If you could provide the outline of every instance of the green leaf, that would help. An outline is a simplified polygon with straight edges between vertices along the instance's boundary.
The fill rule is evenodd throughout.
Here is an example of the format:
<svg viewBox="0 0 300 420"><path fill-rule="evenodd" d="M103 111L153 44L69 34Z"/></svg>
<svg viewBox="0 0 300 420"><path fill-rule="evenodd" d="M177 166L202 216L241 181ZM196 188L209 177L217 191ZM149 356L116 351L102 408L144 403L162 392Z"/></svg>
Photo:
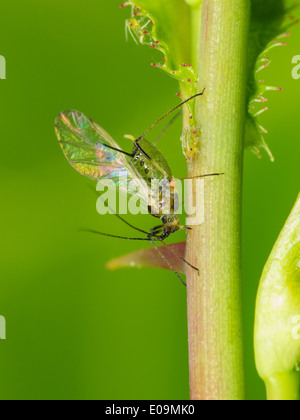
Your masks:
<svg viewBox="0 0 300 420"><path fill-rule="evenodd" d="M163 53L163 58L160 62L152 63L152 66L164 70L179 81L184 100L197 93L198 71L197 54L198 56L201 18L202 0L131 0L121 6L132 6L132 16L127 21L127 28L137 43L150 46L154 49ZM247 111L245 147L250 150L259 157L261 157L261 148L265 150L273 161L273 156L264 138L268 131L259 124L258 116L269 109L267 105L269 91L282 91L280 87L269 86L264 80L267 75L262 74L271 62L268 54L274 47L286 45L284 38L289 36L288 29L298 21L290 15L293 8L288 6L293 0L251 0L252 11L251 16L248 52L247 59L248 66L247 89L248 110ZM189 104L189 113L193 114L193 106Z"/></svg>
<svg viewBox="0 0 300 420"><path fill-rule="evenodd" d="M258 156L260 156L260 148L265 149L272 160L274 160L271 152L264 140L264 135L268 132L259 123L257 117L263 112L269 110L266 104L268 100L268 92L273 91L281 91L281 87L275 87L269 86L264 80L267 74L264 74L265 70L272 63L268 54L273 48L286 45L283 39L289 36L288 29L296 23L296 19L289 15L292 9L286 0L252 0L252 13L251 17L248 56L247 60L248 64L248 111L246 127L246 146ZM280 84L280 78L277 83Z"/></svg>
<svg viewBox="0 0 300 420"><path fill-rule="evenodd" d="M198 76L196 72L196 62L193 67L193 14L197 4L198 10L202 4L198 0L193 2L193 11L189 6L185 0L133 0L123 4L132 6L131 18L127 20L127 29L138 43L149 46L163 54L163 58L158 62L152 63L152 66L164 70L174 78L178 80L185 96L187 97L191 96L197 92L197 84ZM197 32L200 32L200 24L198 19Z"/></svg>
<svg viewBox="0 0 300 420"><path fill-rule="evenodd" d="M269 399L299 399L300 383L300 267L300 194L295 206L283 229L264 269L259 289L257 300L255 330L255 343L256 363L259 374L266 383Z"/></svg>

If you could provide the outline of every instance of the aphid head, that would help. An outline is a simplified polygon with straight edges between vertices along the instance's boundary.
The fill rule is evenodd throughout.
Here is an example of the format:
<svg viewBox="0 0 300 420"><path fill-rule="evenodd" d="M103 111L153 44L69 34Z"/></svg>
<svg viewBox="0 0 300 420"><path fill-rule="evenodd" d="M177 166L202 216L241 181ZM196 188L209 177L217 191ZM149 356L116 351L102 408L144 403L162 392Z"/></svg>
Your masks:
<svg viewBox="0 0 300 420"><path fill-rule="evenodd" d="M162 223L165 225L164 228L165 233L171 234L179 230L180 228L180 221L178 216L176 215L166 215L161 218Z"/></svg>

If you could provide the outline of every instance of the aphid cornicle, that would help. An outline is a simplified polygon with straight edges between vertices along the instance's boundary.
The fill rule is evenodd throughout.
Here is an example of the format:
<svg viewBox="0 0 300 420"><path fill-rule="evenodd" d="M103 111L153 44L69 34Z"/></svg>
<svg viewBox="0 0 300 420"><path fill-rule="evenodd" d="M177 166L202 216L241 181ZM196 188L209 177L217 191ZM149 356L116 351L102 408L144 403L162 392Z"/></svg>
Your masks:
<svg viewBox="0 0 300 420"><path fill-rule="evenodd" d="M59 142L68 161L78 172L94 180L100 181L104 179L112 179L121 192L125 187L119 177L120 173L126 172L126 192L127 190L127 182L134 181L141 186L139 193L142 200L148 204L149 213L161 220L162 224L155 227L149 232L136 228L117 215L122 220L129 226L146 235L146 238L130 238L112 235L100 232L94 232L101 235L118 238L145 241L150 241L164 259L154 242L162 242L173 233L181 229L189 229L180 225L180 219L176 214L178 198L175 189L175 181L170 168L165 158L154 145L145 139L146 135L161 121L173 112L195 97L203 95L204 91L177 106L157 121L137 139L127 136L135 142L131 153L121 150L118 145L105 130L83 114L77 111L64 111L56 118L55 129ZM148 189L142 187L146 184L151 189L153 180L160 181L159 199L149 200ZM181 257L180 258L193 269L199 270ZM185 284L169 263L168 263L181 282ZM164 199L168 196L168 206ZM211 176L216 174L202 175Z"/></svg>

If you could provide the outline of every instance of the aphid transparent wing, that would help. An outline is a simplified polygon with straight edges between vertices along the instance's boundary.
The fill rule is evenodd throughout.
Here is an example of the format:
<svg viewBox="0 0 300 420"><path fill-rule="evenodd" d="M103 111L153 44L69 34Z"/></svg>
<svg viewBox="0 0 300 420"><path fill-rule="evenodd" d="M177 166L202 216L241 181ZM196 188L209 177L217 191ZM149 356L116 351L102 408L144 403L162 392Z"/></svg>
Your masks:
<svg viewBox="0 0 300 420"><path fill-rule="evenodd" d="M58 139L64 153L70 164L80 173L91 179L98 181L105 179L110 179L114 181L115 185L119 187L120 192L127 192L127 182L135 181L138 188L139 194L143 201L147 202L147 191L145 191L145 184L138 174L134 166L130 164L129 157L119 152L112 150L104 145L105 144L120 150L119 146L105 130L83 114L77 111L64 111L56 119L55 124L55 128Z"/></svg>

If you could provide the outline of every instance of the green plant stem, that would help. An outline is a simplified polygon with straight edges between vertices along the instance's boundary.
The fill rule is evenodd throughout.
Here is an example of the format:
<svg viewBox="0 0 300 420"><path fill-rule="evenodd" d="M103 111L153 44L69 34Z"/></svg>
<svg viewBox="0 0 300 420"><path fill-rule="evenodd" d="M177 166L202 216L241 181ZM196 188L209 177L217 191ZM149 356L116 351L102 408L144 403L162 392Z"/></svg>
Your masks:
<svg viewBox="0 0 300 420"><path fill-rule="evenodd" d="M295 400L295 401L300 400L300 377L299 372L285 372L281 374L266 381L267 392L268 396L268 400L282 401L286 401Z"/></svg>
<svg viewBox="0 0 300 420"><path fill-rule="evenodd" d="M195 5L191 7L191 11L192 31L192 60L193 66L196 70L198 67L199 44L199 38L200 34L199 27L199 21L201 21L201 4L199 5Z"/></svg>
<svg viewBox="0 0 300 420"><path fill-rule="evenodd" d="M189 176L219 172L225 175L205 179L205 222L200 226L194 226L192 232L188 234L187 251L187 259L200 268L200 276L193 270L189 269L187 274L190 369L190 387L191 399L218 400L241 400L245 398L243 350L242 338L241 287L241 213L245 115L246 111L246 56L250 14L250 0L204 0L202 8L199 66L199 90L206 89L205 95L197 102L196 125L202 132L199 147L199 153L194 154L188 165Z"/></svg>

